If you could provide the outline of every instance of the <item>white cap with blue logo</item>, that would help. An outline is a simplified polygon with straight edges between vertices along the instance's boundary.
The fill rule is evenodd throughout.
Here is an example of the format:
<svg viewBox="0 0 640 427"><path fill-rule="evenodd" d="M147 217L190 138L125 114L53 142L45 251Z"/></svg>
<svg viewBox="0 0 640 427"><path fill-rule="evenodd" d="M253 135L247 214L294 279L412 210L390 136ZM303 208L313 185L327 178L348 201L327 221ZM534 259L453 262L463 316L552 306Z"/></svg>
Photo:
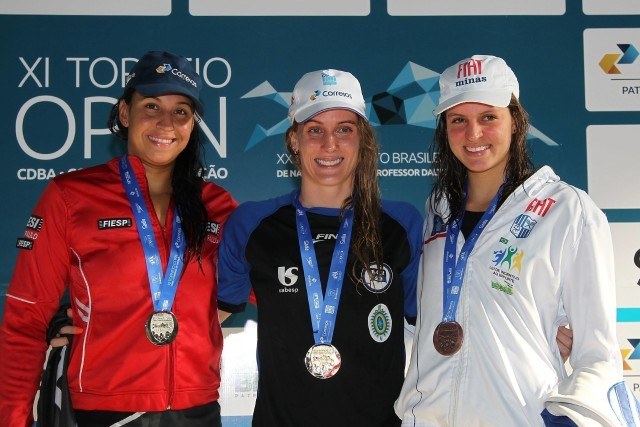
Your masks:
<svg viewBox="0 0 640 427"><path fill-rule="evenodd" d="M346 109L354 112L366 120L366 107L360 84L356 78L349 72L331 69L327 69L306 73L296 84L292 96L288 117L293 122L303 123L315 115L324 111L335 109Z"/></svg>

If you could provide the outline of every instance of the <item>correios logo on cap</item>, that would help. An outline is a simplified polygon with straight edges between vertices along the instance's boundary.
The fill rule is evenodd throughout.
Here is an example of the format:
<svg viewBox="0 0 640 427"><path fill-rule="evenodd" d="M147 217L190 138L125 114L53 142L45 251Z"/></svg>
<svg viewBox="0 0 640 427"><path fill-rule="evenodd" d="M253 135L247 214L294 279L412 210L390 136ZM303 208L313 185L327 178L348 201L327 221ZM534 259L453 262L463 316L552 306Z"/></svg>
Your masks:
<svg viewBox="0 0 640 427"><path fill-rule="evenodd" d="M156 70L157 73L164 73L169 71L173 69L172 68L170 64L164 64L162 65L157 67Z"/></svg>
<svg viewBox="0 0 640 427"><path fill-rule="evenodd" d="M320 90L316 90L310 97L310 101L315 101L317 98L321 96L326 97L342 97L350 99L352 99L352 97L351 93L339 91L329 91L325 90L321 91Z"/></svg>
<svg viewBox="0 0 640 427"><path fill-rule="evenodd" d="M468 61L458 64L458 69L457 78L459 79L464 78L464 80L459 80L455 82L456 86L462 86L471 83L478 83L487 81L486 76L477 76L482 74L482 60L476 59L471 59Z"/></svg>
<svg viewBox="0 0 640 427"><path fill-rule="evenodd" d="M197 83L193 79L176 68L174 68L169 64L164 64L159 66L155 69L157 73L163 74L164 73L169 72L179 78L190 84L196 88L198 87Z"/></svg>

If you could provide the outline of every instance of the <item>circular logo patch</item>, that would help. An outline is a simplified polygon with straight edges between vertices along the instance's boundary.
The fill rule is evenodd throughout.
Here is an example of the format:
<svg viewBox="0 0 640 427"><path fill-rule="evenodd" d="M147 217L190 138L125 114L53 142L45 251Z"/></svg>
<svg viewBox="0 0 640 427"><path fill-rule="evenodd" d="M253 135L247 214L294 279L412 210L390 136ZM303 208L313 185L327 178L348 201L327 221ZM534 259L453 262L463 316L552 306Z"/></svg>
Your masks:
<svg viewBox="0 0 640 427"><path fill-rule="evenodd" d="M392 328L392 321L390 313L387 306L384 304L376 304L369 314L368 319L369 332L372 338L377 342L385 342L390 335Z"/></svg>
<svg viewBox="0 0 640 427"><path fill-rule="evenodd" d="M391 269L387 264L383 264L382 268L378 268L377 263L371 263L370 268L374 275L373 279L367 270L363 268L361 275L361 278L366 288L373 293L381 293L386 291L392 283L393 277L393 273Z"/></svg>

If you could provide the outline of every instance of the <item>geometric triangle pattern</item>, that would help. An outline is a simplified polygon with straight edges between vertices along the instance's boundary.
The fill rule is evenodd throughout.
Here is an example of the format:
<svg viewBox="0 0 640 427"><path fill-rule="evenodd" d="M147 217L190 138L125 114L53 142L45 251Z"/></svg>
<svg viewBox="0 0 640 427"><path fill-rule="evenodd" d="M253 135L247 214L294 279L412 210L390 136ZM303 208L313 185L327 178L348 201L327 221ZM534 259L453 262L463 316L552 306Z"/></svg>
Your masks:
<svg viewBox="0 0 640 427"><path fill-rule="evenodd" d="M436 117L433 112L439 100L439 73L412 62L407 62L385 91L377 93L365 99L366 107L366 114L372 126L382 126L405 125L434 129L436 125ZM240 98L264 98L274 102L285 108L289 107L292 92L277 92L269 82L265 81L245 94ZM268 129L257 124L244 150L247 151L271 136L283 134L289 126L289 120L286 118ZM527 138L539 140L550 147L559 145L536 128L531 127ZM629 58L635 58L639 55L632 45L624 45Z"/></svg>

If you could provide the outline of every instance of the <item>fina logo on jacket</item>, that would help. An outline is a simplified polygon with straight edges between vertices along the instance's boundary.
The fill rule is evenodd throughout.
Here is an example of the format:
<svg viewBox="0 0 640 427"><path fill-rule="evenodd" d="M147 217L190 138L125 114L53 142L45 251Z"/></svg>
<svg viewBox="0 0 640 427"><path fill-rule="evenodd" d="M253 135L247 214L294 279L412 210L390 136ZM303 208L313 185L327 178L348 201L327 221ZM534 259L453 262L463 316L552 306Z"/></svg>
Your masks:
<svg viewBox="0 0 640 427"><path fill-rule="evenodd" d="M289 288L296 284L298 279L297 270L298 272L298 267L293 267L279 266L277 271L279 283L285 288L280 288L279 291L281 293L297 293L299 289L297 288Z"/></svg>
<svg viewBox="0 0 640 427"><path fill-rule="evenodd" d="M98 229L103 230L121 228L127 228L132 227L132 218L106 218L104 219L98 219Z"/></svg>
<svg viewBox="0 0 640 427"><path fill-rule="evenodd" d="M391 269L387 264L383 264L382 268L378 268L377 264L374 262L370 264L370 270L374 275L373 279L370 275L368 270L363 267L361 274L361 278L366 288L373 293L381 293L386 291L391 285L393 278L393 273Z"/></svg>

